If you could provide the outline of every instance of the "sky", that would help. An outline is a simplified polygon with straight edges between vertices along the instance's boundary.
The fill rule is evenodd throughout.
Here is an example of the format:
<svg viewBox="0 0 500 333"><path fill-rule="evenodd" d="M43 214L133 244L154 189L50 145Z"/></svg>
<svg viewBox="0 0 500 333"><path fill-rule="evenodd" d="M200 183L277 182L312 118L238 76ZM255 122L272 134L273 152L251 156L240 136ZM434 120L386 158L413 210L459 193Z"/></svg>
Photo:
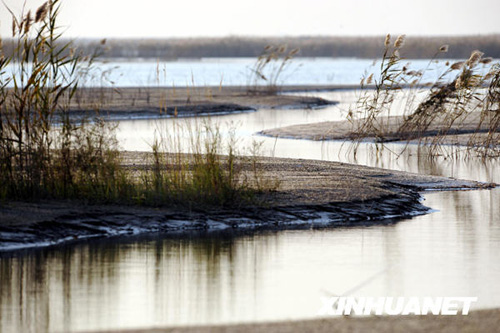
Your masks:
<svg viewBox="0 0 500 333"><path fill-rule="evenodd" d="M482 35L500 32L500 22L497 17L500 10L500 0L494 0L358 0L179 0L62 0L62 10L59 23L65 28L65 36L81 38L87 37L108 38L119 37L160 38L183 37L263 36L352 36L396 34L406 34L410 36L433 35ZM11 17L5 7L0 7L0 30L3 37L9 37L11 33ZM15 12L21 12L25 0L2 0ZM34 11L45 1L41 0L26 0L26 7Z"/></svg>

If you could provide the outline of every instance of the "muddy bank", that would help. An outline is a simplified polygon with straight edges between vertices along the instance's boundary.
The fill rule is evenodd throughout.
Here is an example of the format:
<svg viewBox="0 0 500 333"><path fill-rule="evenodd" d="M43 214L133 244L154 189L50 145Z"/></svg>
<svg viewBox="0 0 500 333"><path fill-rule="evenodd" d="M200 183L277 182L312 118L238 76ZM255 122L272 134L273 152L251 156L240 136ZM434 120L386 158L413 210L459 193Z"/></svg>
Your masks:
<svg viewBox="0 0 500 333"><path fill-rule="evenodd" d="M85 239L154 233L187 232L195 230L245 230L340 226L344 227L385 223L393 223L398 219L426 213L430 209L421 204L420 190L439 190L486 188L494 185L432 176L426 176L339 163L319 161L265 158L259 162L264 178L281 181L277 191L261 194L259 200L262 204L244 207L208 209L191 209L166 207L160 208L108 205L84 205L78 202L58 201L32 203L18 202L3 203L0 207L0 251L10 251L24 248L49 246L69 242L81 241ZM130 152L125 161L138 167L147 160L146 153Z"/></svg>
<svg viewBox="0 0 500 333"><path fill-rule="evenodd" d="M336 203L320 205L264 208L241 208L237 210L201 211L174 211L166 209L141 209L115 206L99 207L74 207L63 204L49 203L26 207L22 204L14 204L1 212L8 214L17 209L51 210L52 219L27 224L0 226L0 251L6 251L32 247L42 247L91 238L150 233L188 232L198 230L244 229L248 230L314 227L368 225L385 218L401 218L425 213L428 209L420 203L418 195L410 195L406 194L401 196L395 195L375 200L370 200L363 202L353 202L348 205Z"/></svg>
<svg viewBox="0 0 500 333"><path fill-rule="evenodd" d="M315 108L336 104L336 102L314 97L269 94L265 89L250 93L243 87L192 87L188 88L148 87L139 87L135 88L79 88L69 107L70 113L73 117L94 117L97 111L99 115L115 120L137 118L149 118L173 116L184 117L206 115L217 115L249 111L254 111L261 108L270 109ZM291 92L330 89L322 86L317 87L294 86L285 91Z"/></svg>

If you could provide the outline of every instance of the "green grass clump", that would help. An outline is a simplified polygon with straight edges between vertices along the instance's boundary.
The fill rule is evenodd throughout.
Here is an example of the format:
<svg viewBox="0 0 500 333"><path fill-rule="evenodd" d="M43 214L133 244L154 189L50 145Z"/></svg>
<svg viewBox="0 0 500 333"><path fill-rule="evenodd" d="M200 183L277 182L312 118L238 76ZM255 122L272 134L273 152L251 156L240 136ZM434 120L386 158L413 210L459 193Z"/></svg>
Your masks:
<svg viewBox="0 0 500 333"><path fill-rule="evenodd" d="M175 125L173 132L159 131L157 140L152 144L152 153L148 164L151 168L142 172L141 181L142 192L140 196L144 201L154 205L163 202L170 202L191 207L198 205L206 205L224 207L254 202L255 194L261 190L253 180L258 178L251 173L245 171L246 166L250 166L256 156L246 158L236 155L236 143L233 136L225 143L217 125L213 125L208 119L193 126L187 126ZM189 139L186 148L182 140L186 135ZM177 151L177 153L167 153L170 151ZM187 153L178 153L185 150Z"/></svg>

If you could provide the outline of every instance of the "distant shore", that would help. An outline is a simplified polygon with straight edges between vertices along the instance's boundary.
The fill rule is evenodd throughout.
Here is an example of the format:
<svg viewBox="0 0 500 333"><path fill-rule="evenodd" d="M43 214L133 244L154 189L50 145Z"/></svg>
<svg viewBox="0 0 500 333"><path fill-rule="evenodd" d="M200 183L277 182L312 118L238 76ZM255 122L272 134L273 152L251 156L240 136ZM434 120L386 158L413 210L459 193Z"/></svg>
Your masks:
<svg viewBox="0 0 500 333"><path fill-rule="evenodd" d="M174 60L180 58L199 58L246 57L257 58L267 45L287 45L289 49L300 48L299 57L340 57L374 59L380 56L383 49L385 35L378 36L341 36L253 37L233 36L229 37L171 38L160 39L156 38L108 38L103 45L103 39L79 39L74 42L74 46L85 54L91 54L99 49L102 58L106 58L130 60L141 58L168 60ZM437 36L408 36L406 45L401 55L409 59L430 59L441 46L446 44L450 46L446 57L456 59L465 59L469 57L471 51L476 49L489 52L486 56L500 58L499 42L500 35L496 34L489 35ZM5 50L8 55L10 51L10 43L6 42Z"/></svg>

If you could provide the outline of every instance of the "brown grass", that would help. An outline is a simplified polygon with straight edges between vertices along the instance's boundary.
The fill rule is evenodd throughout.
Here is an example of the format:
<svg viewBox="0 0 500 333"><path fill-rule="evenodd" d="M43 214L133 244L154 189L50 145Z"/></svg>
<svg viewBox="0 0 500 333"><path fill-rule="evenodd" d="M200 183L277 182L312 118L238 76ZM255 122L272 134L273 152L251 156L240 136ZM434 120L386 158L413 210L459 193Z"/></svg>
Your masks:
<svg viewBox="0 0 500 333"><path fill-rule="evenodd" d="M484 157L500 157L500 143L498 139L500 111L500 64L493 64L490 59L482 61L483 52L474 49L467 61L451 64L431 86L425 99L415 109L413 106L416 94L420 88L421 72L409 71L406 65L402 67L399 52L404 43L404 36L400 36L394 43L393 50L389 49L386 37L379 78L375 83L375 89L366 91L362 94L354 108L349 111L348 118L353 127L350 136L358 143L367 138L374 138L377 145L387 141L401 140L414 141L430 146L431 156L442 151L441 146L449 142L445 139L449 134L468 133L470 138L467 144L467 153ZM390 125L382 115L389 115L395 101L403 91L406 95L406 107L403 117L395 118L401 122L395 131L393 121ZM457 71L452 81L446 81L445 77ZM448 50L448 47L440 47L436 55ZM486 75L480 65L490 67ZM369 75L365 82L371 81L373 74ZM412 77L418 78L409 82Z"/></svg>

